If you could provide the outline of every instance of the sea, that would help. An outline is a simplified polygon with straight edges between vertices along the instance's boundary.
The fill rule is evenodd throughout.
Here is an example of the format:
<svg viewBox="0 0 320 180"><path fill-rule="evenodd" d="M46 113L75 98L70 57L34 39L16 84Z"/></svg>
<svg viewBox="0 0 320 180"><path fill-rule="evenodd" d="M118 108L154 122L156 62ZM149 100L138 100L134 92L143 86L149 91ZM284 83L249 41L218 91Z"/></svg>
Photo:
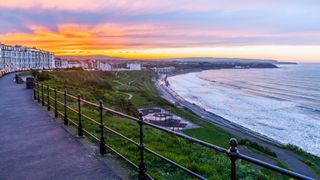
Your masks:
<svg viewBox="0 0 320 180"><path fill-rule="evenodd" d="M184 99L226 119L283 144L293 144L310 153L320 156L320 63L302 63L295 65L278 65L279 68L253 69L229 69L211 70L184 74L168 77L169 84L171 89Z"/></svg>

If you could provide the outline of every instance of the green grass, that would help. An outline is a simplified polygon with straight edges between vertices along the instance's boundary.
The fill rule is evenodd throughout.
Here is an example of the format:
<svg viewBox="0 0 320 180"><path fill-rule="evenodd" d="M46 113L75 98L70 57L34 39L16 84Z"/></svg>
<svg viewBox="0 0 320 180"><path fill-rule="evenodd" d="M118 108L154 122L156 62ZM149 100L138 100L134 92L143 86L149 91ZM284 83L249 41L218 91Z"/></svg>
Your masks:
<svg viewBox="0 0 320 180"><path fill-rule="evenodd" d="M154 86L153 82L147 77L153 77L155 76L152 72L146 71L141 72L124 72L118 73L112 79L113 85L112 83L113 88L120 92L128 92L133 95L132 102L137 108L152 107L158 106L163 107L170 110L174 113L202 127L199 128L185 130L184 133L191 136L202 140L211 143L218 145L222 147L228 147L229 139L233 136L224 130L215 126L210 123L206 122L193 113L188 110L178 108L169 103L165 100L160 97L157 91Z"/></svg>
<svg viewBox="0 0 320 180"><path fill-rule="evenodd" d="M44 81L47 85L54 86L61 90L67 89L72 95L81 94L83 98L92 102L98 103L99 100L103 100L105 106L137 117L137 109L143 107L149 107L160 106L164 108L170 109L176 114L200 126L201 128L185 130L184 133L193 137L227 148L229 139L234 136L227 132L203 120L191 112L185 109L179 109L160 97L150 78L156 76L150 71L134 72L105 73L101 72L69 71L64 71L62 72L49 72L50 80ZM196 144L191 143L185 140L152 128L145 127L145 145L149 148L210 179L228 179L230 163L226 156L215 151ZM157 179L193 179L182 171L146 152L146 163L149 173ZM139 126L135 122L106 113L104 121L107 126L138 142L139 140ZM111 146L133 162L138 164L139 160L138 148L124 140L110 133L106 133L106 143ZM239 179L276 179L277 175L268 171L259 171L254 169L250 164L240 161L237 166ZM99 115L98 109L87 105L82 105L82 113L97 120L99 120ZM84 128L98 136L100 131L98 126L84 118L83 123ZM71 111L68 111L69 118L77 123L77 114ZM68 98L68 105L76 109L77 105L76 101ZM127 92L133 95L132 100L128 100ZM63 108L60 104L58 109L62 112ZM62 95L58 98L62 102Z"/></svg>
<svg viewBox="0 0 320 180"><path fill-rule="evenodd" d="M222 147L228 147L228 142L231 137L237 137L229 133L222 129L217 127L210 123L205 121L198 116L188 110L175 107L170 104L159 96L152 82L145 77L154 77L151 72L144 71L146 72L134 72L136 73L126 72L119 73L115 76L116 82L121 82L112 85L121 92L129 92L134 95L133 104L138 107L148 107L159 106L164 107L169 109L176 114L186 119L195 123L202 127L198 128L190 129L184 131L185 134ZM296 147L288 146L290 150L295 152L305 158L305 163L310 167L318 174L320 174L320 158L310 154ZM269 149L258 144L251 142L247 140L248 148L254 150L271 157L272 158L276 157L276 154ZM275 177L276 177L275 173L270 173ZM282 162L278 161L278 164L283 164ZM288 166L280 166L286 168ZM282 176L278 176L282 178Z"/></svg>
<svg viewBox="0 0 320 180"><path fill-rule="evenodd" d="M22 72L18 75L23 76L30 76L31 74L31 72L29 71L26 71Z"/></svg>

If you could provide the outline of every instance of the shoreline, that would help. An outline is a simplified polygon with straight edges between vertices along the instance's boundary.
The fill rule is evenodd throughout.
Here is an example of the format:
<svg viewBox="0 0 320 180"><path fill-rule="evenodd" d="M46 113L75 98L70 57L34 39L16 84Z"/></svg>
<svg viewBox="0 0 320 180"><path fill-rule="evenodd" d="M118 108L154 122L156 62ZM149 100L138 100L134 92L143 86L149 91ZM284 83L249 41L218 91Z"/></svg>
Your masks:
<svg viewBox="0 0 320 180"><path fill-rule="evenodd" d="M207 111L201 107L187 101L176 93L168 86L169 82L165 78L190 73L203 72L208 70L196 70L180 71L163 76L163 75L159 77L156 81L156 86L161 96L170 102L174 104L190 110L200 117L204 120L217 126L231 133L243 138L243 135L239 134L245 134L251 137L244 137L251 140L252 136L253 137L263 141L267 143L270 143L274 145L282 147L287 146L282 143L271 138L249 129L231 121L211 112ZM218 69L211 69L214 70L220 70Z"/></svg>
<svg viewBox="0 0 320 180"><path fill-rule="evenodd" d="M244 134L255 138L266 143L271 143L272 145L286 149L288 145L293 145L299 148L303 151L317 157L320 157L319 155L305 150L296 145L288 143L288 144L284 143L255 131L236 123L229 120L212 112L208 111L202 107L195 104L186 100L175 92L174 90L170 88L170 84L166 78L180 75L192 73L202 72L214 70L222 70L225 68L218 68L216 69L201 69L203 70L195 69L196 70L189 69L186 71L179 71L172 73L166 74L164 78L160 76L157 80L157 84L156 86L161 96L170 102L176 105L176 103L180 105L184 108L186 108L194 113L205 121L213 124L231 133L236 135L240 134ZM164 86L160 85L159 81L165 81ZM167 96L162 96L164 91ZM245 136L246 139L252 140L252 139ZM238 136L242 139L242 135ZM256 69L254 68L247 68L250 69ZM238 70L234 68L230 69ZM253 142L258 142L257 140ZM229 69L231 68L226 68Z"/></svg>
<svg viewBox="0 0 320 180"><path fill-rule="evenodd" d="M197 70L179 71L174 73L166 74L160 74L158 78L154 82L155 86L159 93L161 97L171 103L175 106L179 108L184 108L187 110L191 111L196 115L202 119L202 120L222 129L231 134L241 139L247 139L269 149L277 155L276 159L286 164L290 169L295 171L301 174L304 174L317 179L319 176L317 173L304 163L306 159L300 155L286 147L287 145L279 142L273 139L254 131L237 124L204 109L198 106L187 101L176 93L169 87L168 88L169 83L166 78L182 74L192 73L199 72L205 70ZM266 160L271 158L263 159L267 156L261 154L261 152L255 152L242 145L239 145L238 148L241 152L239 153L249 154L253 157Z"/></svg>

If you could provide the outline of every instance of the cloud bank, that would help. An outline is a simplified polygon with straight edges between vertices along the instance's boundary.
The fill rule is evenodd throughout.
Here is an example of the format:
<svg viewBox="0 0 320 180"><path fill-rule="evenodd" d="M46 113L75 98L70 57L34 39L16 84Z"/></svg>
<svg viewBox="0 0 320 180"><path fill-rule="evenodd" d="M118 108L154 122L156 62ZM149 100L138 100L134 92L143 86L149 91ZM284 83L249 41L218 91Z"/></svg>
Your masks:
<svg viewBox="0 0 320 180"><path fill-rule="evenodd" d="M133 1L125 0L70 0L66 1L58 0L53 1L35 0L12 0L6 2L0 1L0 41L5 43L35 46L53 51L58 55L79 54L77 55L98 54L116 55L131 57L154 58L166 52L166 57L201 56L212 56L235 57L241 56L288 59L316 61L320 59L320 55L317 50L320 46L320 5L320 1L287 1L258 1L242 0L236 1L201 0L197 1L185 0L178 0L174 1L168 0L137 0ZM238 53L246 47L250 47L246 54ZM286 49L286 51L269 53L271 46L274 51ZM293 53L297 47L301 47L301 53ZM124 55L116 52L129 52Z"/></svg>

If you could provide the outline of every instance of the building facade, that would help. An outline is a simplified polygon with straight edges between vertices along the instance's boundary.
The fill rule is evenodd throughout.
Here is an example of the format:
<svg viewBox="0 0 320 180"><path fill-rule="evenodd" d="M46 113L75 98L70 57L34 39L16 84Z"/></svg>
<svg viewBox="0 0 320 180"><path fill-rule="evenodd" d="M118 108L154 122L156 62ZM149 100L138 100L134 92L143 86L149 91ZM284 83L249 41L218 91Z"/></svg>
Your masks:
<svg viewBox="0 0 320 180"><path fill-rule="evenodd" d="M112 71L112 67L111 64L103 62L99 62L99 66L98 69L102 71Z"/></svg>
<svg viewBox="0 0 320 180"><path fill-rule="evenodd" d="M175 67L173 66L169 66L171 67L160 67L162 68L157 67L151 68L152 70L158 73L167 73L174 72L175 71Z"/></svg>
<svg viewBox="0 0 320 180"><path fill-rule="evenodd" d="M129 67L129 70L136 71L141 71L141 64L137 63L128 63L127 66L128 69Z"/></svg>
<svg viewBox="0 0 320 180"><path fill-rule="evenodd" d="M0 43L0 71L12 71L16 70L33 69L50 69L55 68L54 54L51 52L44 51L36 48L31 48L17 45L15 46L11 46L3 44Z"/></svg>

